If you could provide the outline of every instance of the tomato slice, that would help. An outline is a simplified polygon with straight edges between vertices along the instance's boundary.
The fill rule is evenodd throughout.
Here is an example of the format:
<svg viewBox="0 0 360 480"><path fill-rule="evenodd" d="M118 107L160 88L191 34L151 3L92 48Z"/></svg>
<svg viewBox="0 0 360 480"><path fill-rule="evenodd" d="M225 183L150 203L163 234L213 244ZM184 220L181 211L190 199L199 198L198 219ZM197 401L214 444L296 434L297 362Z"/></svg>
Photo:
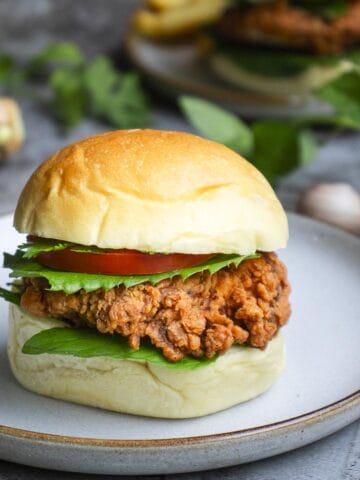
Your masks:
<svg viewBox="0 0 360 480"><path fill-rule="evenodd" d="M38 262L48 267L65 271L84 273L104 274L113 275L136 275L161 273L186 268L198 265L213 257L215 254L181 254L177 253L173 254L150 254L137 251L124 249L120 250L106 251L103 253L75 252L67 249L57 251L40 253L36 258Z"/></svg>

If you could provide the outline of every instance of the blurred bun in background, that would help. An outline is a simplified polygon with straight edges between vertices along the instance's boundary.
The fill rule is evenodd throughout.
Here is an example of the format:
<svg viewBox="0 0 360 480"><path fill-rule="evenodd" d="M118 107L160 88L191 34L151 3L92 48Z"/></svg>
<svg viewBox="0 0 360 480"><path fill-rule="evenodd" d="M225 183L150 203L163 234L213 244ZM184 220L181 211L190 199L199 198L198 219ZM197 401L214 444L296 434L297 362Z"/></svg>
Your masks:
<svg viewBox="0 0 360 480"><path fill-rule="evenodd" d="M196 32L203 24L211 23L218 20L222 13L226 5L226 0L148 0L146 8L138 10L133 19L134 26L136 30L146 36L157 39L175 38Z"/></svg>
<svg viewBox="0 0 360 480"><path fill-rule="evenodd" d="M149 0L143 8L137 11L133 19L133 24L136 31L142 35L160 41L176 40L196 34L200 62L205 59L204 66L226 85L268 96L292 97L301 102L306 101L316 89L359 67L360 61L360 0L323 0L317 1L303 0L214 0L210 2L206 0Z"/></svg>
<svg viewBox="0 0 360 480"><path fill-rule="evenodd" d="M356 68L359 63L360 53L356 48L360 42L360 0L334 2L328 1L314 2L303 0L286 1L282 0L253 2L248 0L243 0L226 9L219 21L205 33L211 39L212 47L209 52L209 64L218 76L234 85L264 94L295 95L305 96L310 94L313 90Z"/></svg>

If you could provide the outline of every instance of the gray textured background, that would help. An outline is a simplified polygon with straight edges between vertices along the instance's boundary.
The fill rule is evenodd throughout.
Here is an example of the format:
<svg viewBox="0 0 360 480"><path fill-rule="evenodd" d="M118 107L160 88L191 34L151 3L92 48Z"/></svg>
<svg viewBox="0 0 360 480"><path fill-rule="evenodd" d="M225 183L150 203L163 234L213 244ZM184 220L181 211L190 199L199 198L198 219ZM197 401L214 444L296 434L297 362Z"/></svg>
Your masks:
<svg viewBox="0 0 360 480"><path fill-rule="evenodd" d="M20 59L25 59L52 41L67 40L75 41L90 55L103 52L120 52L121 40L129 13L140 2L120 0L0 0L0 50L8 51ZM360 421L320 442L290 453L251 464L217 471L183 475L166 476L167 479L178 480L222 479L267 480L360 480ZM80 137L106 129L106 125L87 120L64 136L43 108L30 100L21 100L27 132L27 137L23 150L0 166L0 214L12 211L19 193L25 181L35 166L56 149ZM328 142L311 165L299 170L281 181L278 186L277 193L287 209L294 210L300 194L307 187L320 181L346 181L360 189L360 134L346 133ZM0 480L86 480L91 476L48 472L6 463L0 461ZM163 102L154 109L153 119L156 127L192 131L172 106ZM111 477L99 476L104 480Z"/></svg>

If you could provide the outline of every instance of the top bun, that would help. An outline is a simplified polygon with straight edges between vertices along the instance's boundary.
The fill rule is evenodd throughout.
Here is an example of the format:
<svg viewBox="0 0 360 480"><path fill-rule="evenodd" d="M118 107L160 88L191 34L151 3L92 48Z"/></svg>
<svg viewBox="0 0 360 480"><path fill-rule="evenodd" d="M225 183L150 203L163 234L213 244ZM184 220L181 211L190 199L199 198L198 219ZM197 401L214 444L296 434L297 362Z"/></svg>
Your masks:
<svg viewBox="0 0 360 480"><path fill-rule="evenodd" d="M119 130L93 136L79 141L60 150L39 166L27 183L19 199L15 214L14 224L19 232L87 245L96 245L102 248L123 248L166 253L229 253L248 254L257 250L271 251L286 245L288 234L287 219L282 207L268 182L257 169L233 151L220 144L186 133L150 130Z"/></svg>

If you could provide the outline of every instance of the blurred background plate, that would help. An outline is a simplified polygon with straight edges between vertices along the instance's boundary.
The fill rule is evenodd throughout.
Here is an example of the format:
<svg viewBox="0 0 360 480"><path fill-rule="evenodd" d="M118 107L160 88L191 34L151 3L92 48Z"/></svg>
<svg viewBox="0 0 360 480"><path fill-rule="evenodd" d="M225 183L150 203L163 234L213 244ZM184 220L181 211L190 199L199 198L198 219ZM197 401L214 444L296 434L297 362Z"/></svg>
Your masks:
<svg viewBox="0 0 360 480"><path fill-rule="evenodd" d="M269 391L255 399L219 413L196 419L176 420L155 419L114 413L46 398L24 390L12 376L6 354L7 320L7 304L0 300L0 459L51 469L104 474L161 474L217 468L257 460L291 450L326 436L360 418L360 321L357 301L360 277L360 240L354 236L315 221L291 213L290 217L290 246L279 254L287 266L293 290L291 300L293 313L289 323L283 330L287 346L287 367L280 379ZM11 226L11 216L0 218L0 251L13 251L22 238ZM7 282L7 271L0 269L0 285Z"/></svg>
<svg viewBox="0 0 360 480"><path fill-rule="evenodd" d="M314 100L307 103L301 103L294 98L288 99L281 97L271 97L252 92L246 91L222 82L207 66L200 58L195 44L190 42L184 43L178 43L172 42L164 44L150 40L134 32L130 32L125 39L125 48L130 59L137 68L143 73L144 77L152 86L165 95L174 96L181 94L187 94L201 96L216 102L248 119L263 118L295 118L307 116L327 116L333 113L332 109L324 103Z"/></svg>

